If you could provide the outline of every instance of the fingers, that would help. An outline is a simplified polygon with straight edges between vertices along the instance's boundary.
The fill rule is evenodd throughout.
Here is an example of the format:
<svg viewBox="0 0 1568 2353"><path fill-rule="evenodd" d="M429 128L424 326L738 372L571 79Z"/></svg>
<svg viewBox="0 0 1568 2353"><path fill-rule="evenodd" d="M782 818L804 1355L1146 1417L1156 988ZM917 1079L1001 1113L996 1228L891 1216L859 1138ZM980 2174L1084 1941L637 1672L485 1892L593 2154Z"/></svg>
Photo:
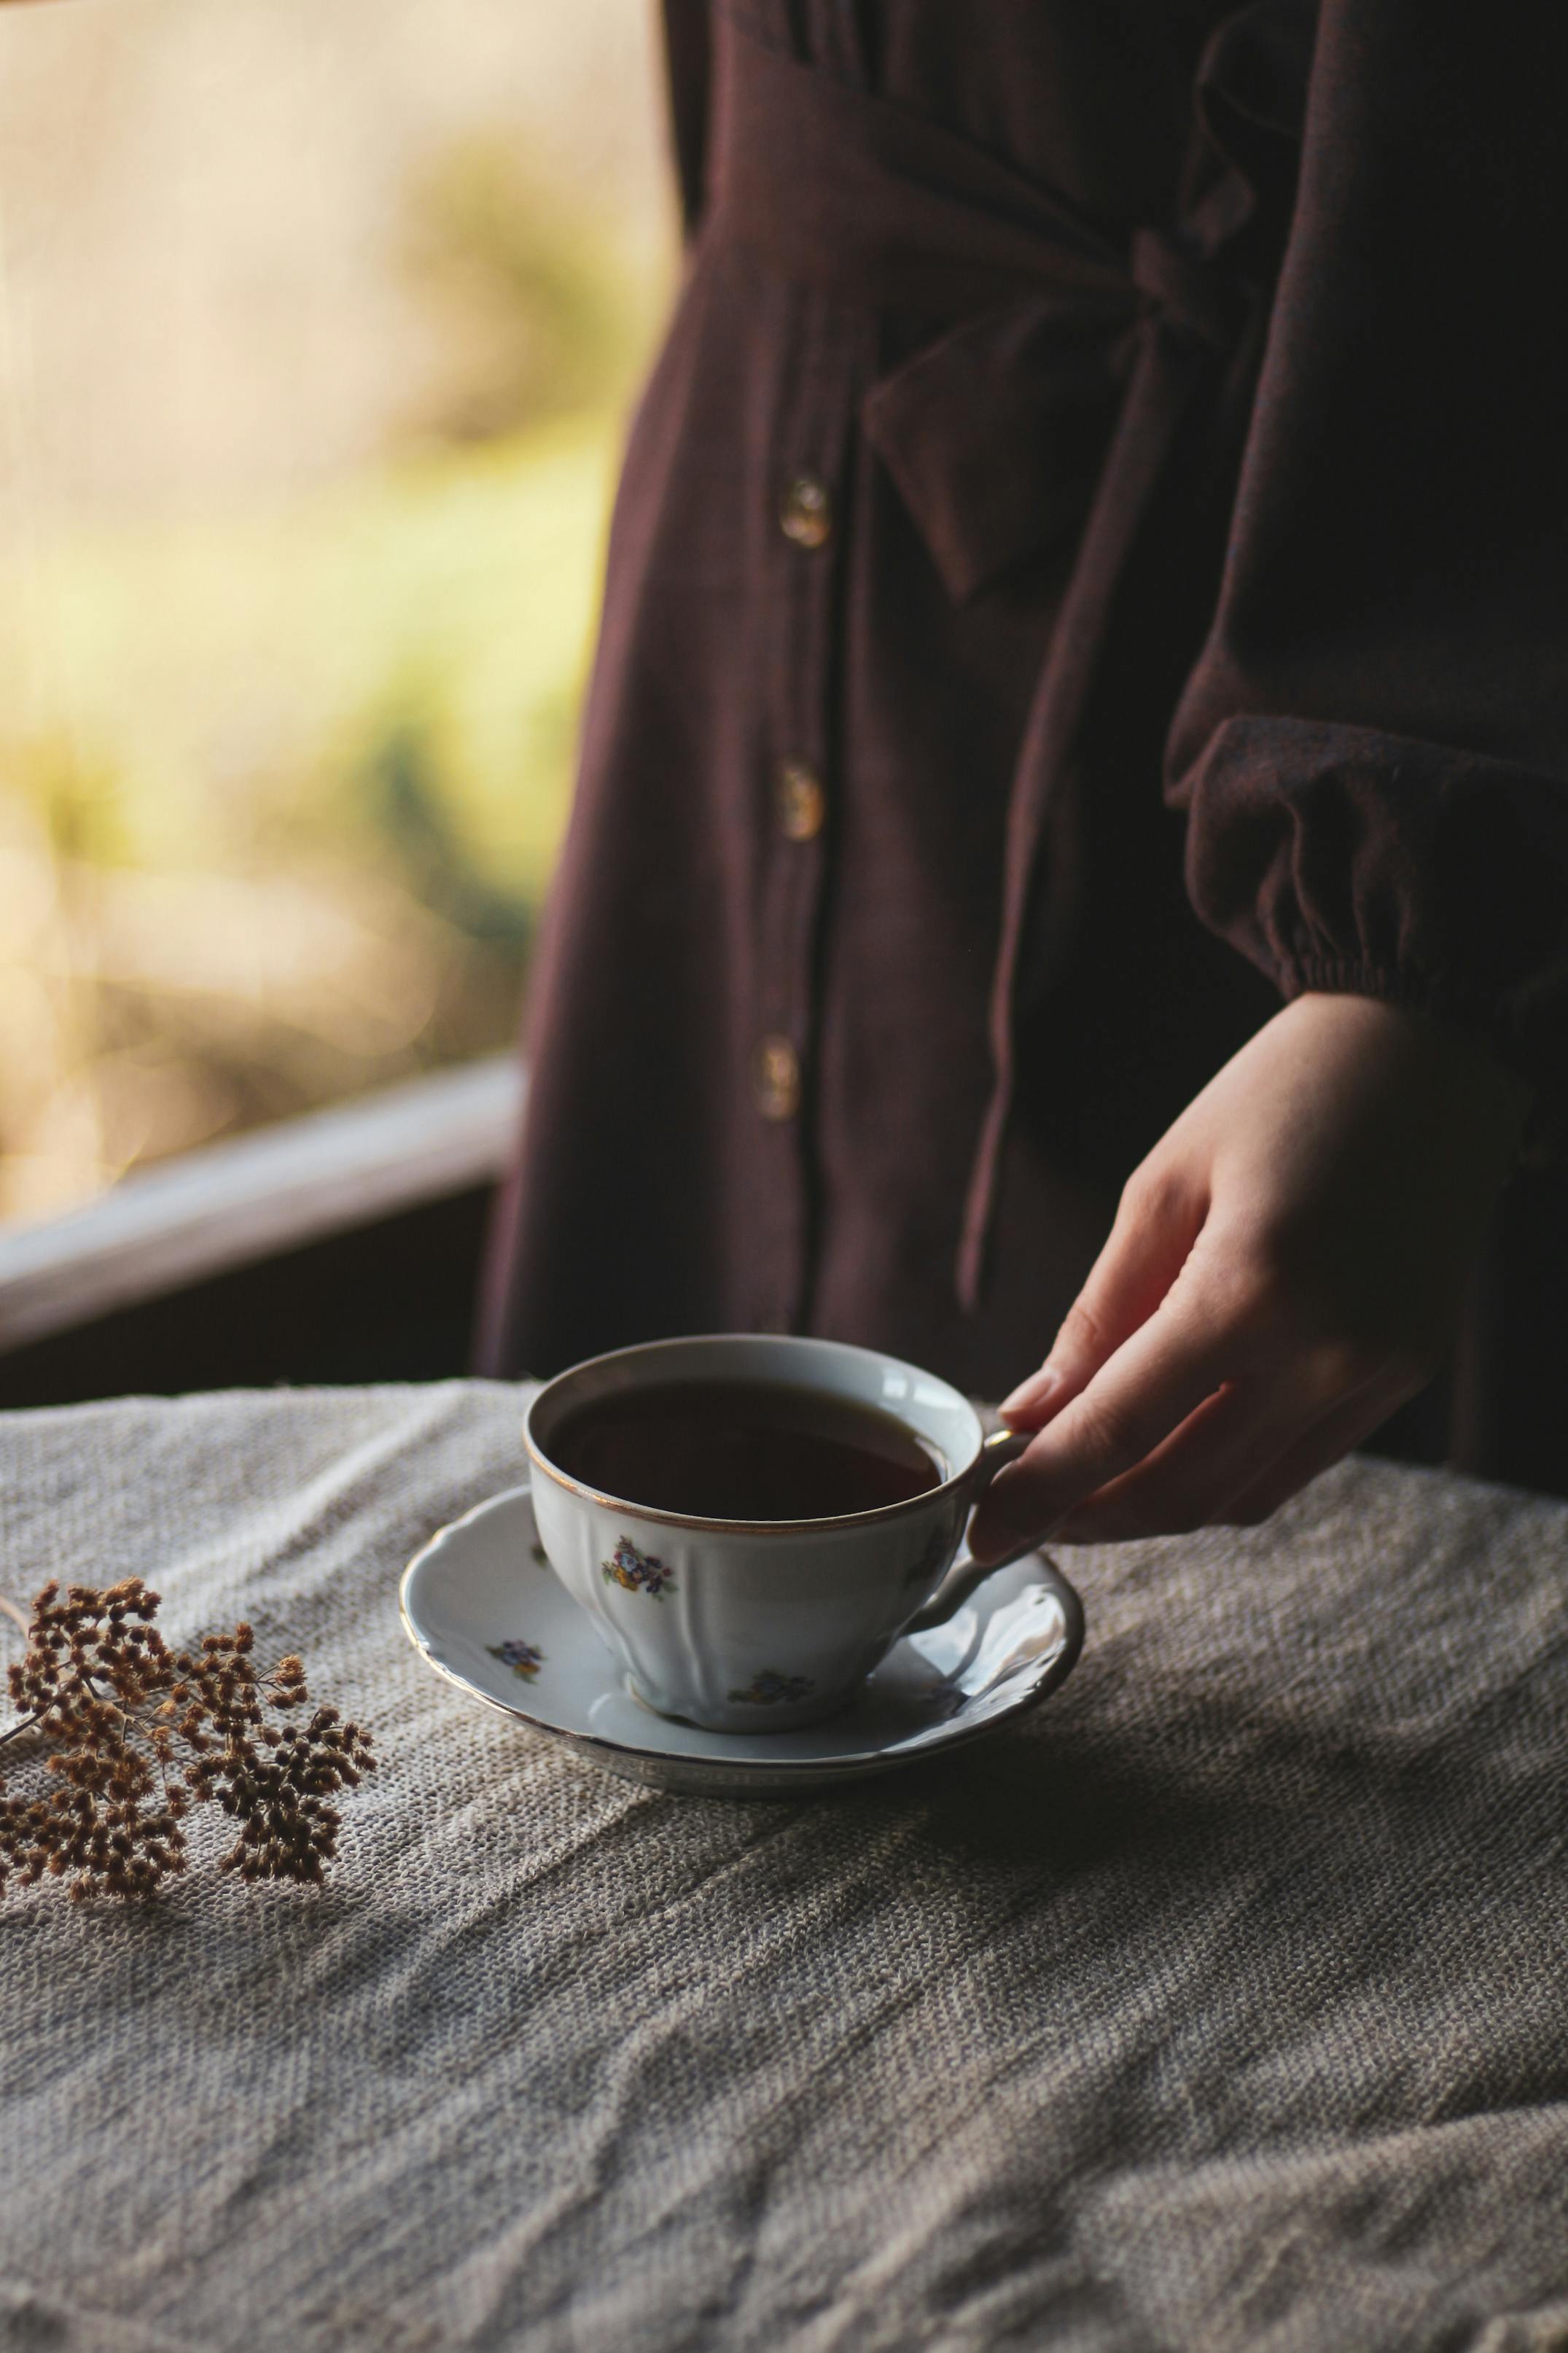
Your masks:
<svg viewBox="0 0 1568 2353"><path fill-rule="evenodd" d="M1090 1544L1124 1541L1153 1535L1180 1534L1208 1525L1257 1525L1291 1495L1377 1427L1415 1386L1386 1372L1359 1385L1324 1414L1315 1407L1312 1379L1268 1396L1230 1388L1221 1391L1136 1468L1076 1506L1053 1530L1053 1542Z"/></svg>
<svg viewBox="0 0 1568 2353"><path fill-rule="evenodd" d="M1003 1419L1015 1430L1039 1429L1084 1388L1122 1344L1154 1314L1177 1277L1202 1227L1206 1201L1175 1181L1139 1171L1125 1187L1112 1229L1040 1369L1020 1384L1001 1405Z"/></svg>
<svg viewBox="0 0 1568 2353"><path fill-rule="evenodd" d="M1289 1398L1260 1392L1257 1384L1228 1384L1215 1393L1135 1466L1077 1503L1052 1528L1052 1540L1071 1543L1118 1542L1151 1535L1185 1533L1215 1518L1233 1496L1253 1484L1279 1458L1300 1432L1300 1416Z"/></svg>
<svg viewBox="0 0 1568 2353"><path fill-rule="evenodd" d="M1280 1456L1261 1477L1233 1497L1214 1517L1227 1525L1258 1526L1310 1482L1354 1449L1425 1384L1421 1375L1394 1371L1379 1378L1324 1417Z"/></svg>
<svg viewBox="0 0 1568 2353"><path fill-rule="evenodd" d="M984 1498L969 1534L972 1549L979 1559L999 1557L1031 1534L1045 1535L1085 1498L1143 1461L1233 1376L1247 1369L1241 1336L1225 1317L1203 1313L1201 1293L1190 1309L1177 1288L1053 1419L1015 1464L1002 1473Z"/></svg>
<svg viewBox="0 0 1568 2353"><path fill-rule="evenodd" d="M1308 1217L1279 1174L1297 1165L1270 1129L1269 1151L1250 1160L1232 1148L1163 1150L1129 1182L1111 1233L1041 1368L1010 1395L1001 1411L1013 1429L1034 1433L1027 1449L981 1500L969 1536L976 1558L994 1561L1030 1540L1108 1541L1260 1520L1368 1434L1435 1366L1431 1335L1416 1316L1368 1313L1367 1282L1344 1283L1346 1202L1335 1192Z"/></svg>
<svg viewBox="0 0 1568 2353"><path fill-rule="evenodd" d="M979 1559L997 1559L1031 1537L1097 1542L1182 1532L1215 1521L1252 1523L1354 1444L1423 1382L1428 1369L1410 1356L1324 1333L1308 1297L1251 1256L1241 1236L1211 1223L1159 1306L1058 1410L983 1500L971 1532L971 1546Z"/></svg>

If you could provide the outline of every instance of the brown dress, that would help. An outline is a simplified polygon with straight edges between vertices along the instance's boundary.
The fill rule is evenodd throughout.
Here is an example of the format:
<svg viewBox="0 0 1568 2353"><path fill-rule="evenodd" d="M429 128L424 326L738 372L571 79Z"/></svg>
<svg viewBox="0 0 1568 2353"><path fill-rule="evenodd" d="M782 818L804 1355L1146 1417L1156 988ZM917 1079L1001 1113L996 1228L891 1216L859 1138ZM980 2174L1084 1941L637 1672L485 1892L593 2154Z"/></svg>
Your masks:
<svg viewBox="0 0 1568 2353"><path fill-rule="evenodd" d="M1103 1236L1125 1175L1215 1070L1289 994L1328 987L1381 996L1475 1026L1541 1086L1545 1133L1568 1062L1568 369L1544 322L1568 267L1568 187L1556 104L1568 78L1568 11L1461 8L1458 0L668 0L671 88L690 246L679 306L630 435L574 815L531 999L531 1109L486 1282L483 1368L548 1371L592 1351L678 1330L799 1329L886 1346L994 1394L1038 1361ZM1517 1178L1464 1361L1458 1428L1427 1416L1426 1444L1548 1484L1566 1430L1527 1382L1531 1314L1568 1325L1556 1176ZM1522 1457L1524 1397L1546 1451Z"/></svg>

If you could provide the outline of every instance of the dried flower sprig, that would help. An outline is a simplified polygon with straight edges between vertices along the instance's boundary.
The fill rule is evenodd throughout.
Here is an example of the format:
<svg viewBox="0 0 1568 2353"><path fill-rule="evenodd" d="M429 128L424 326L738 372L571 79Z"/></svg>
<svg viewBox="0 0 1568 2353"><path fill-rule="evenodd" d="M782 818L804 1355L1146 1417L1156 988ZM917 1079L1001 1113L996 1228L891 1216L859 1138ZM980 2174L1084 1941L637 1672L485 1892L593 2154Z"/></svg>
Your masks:
<svg viewBox="0 0 1568 2353"><path fill-rule="evenodd" d="M319 1883L336 1850L340 1817L331 1799L376 1764L368 1734L326 1704L301 1717L310 1702L301 1661L291 1654L263 1676L254 1663L252 1629L242 1622L230 1635L208 1634L196 1651L171 1649L153 1623L161 1598L134 1577L102 1591L73 1584L62 1601L57 1583L46 1585L35 1602L25 1658L8 1668L9 1693L19 1720L0 1736L0 1748L32 1733L43 1746L43 1790L8 1797L0 1775L0 1889L68 1875L71 1897L145 1895L188 1865L184 1824L194 1804L212 1801L237 1824L238 1835L219 1863L244 1880L281 1879Z"/></svg>

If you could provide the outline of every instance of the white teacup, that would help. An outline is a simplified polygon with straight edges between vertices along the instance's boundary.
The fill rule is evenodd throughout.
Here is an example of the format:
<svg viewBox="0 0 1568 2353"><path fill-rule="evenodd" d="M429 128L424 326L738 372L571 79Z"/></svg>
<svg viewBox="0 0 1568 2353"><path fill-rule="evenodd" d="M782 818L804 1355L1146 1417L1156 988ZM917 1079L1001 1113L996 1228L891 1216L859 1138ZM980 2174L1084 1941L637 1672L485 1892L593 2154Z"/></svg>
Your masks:
<svg viewBox="0 0 1568 2353"><path fill-rule="evenodd" d="M902 1633L943 1622L995 1566L956 1556L971 1508L992 1478L1027 1441L1005 1431L987 1439L977 1413L962 1394L932 1375L870 1349L807 1338L723 1335L650 1343L592 1359L556 1377L535 1396L523 1422L539 1537L551 1565L623 1662L635 1694L655 1710L718 1732L780 1731L817 1721L840 1708ZM595 1492L554 1460L552 1443L569 1416L587 1405L677 1382L764 1382L863 1402L895 1417L934 1455L939 1482L910 1499L838 1517L793 1520L708 1520Z"/></svg>

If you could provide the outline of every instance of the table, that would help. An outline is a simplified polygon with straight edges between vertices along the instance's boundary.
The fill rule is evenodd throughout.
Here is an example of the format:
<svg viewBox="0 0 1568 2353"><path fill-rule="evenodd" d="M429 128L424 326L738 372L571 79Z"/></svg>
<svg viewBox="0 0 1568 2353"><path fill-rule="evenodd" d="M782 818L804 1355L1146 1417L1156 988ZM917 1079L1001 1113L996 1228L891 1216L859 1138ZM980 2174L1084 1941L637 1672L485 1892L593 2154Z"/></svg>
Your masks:
<svg viewBox="0 0 1568 2353"><path fill-rule="evenodd" d="M909 1776L782 1805L673 1798L617 1782L464 1700L422 1667L398 1630L396 1577L432 1529L519 1475L518 1389L453 1382L430 1388L222 1395L0 1417L0 1531L5 1590L142 1572L160 1587L172 1633L253 1620L262 1651L300 1647L321 1690L374 1724L385 1766L346 1807L342 1857L325 1890L246 1889L202 1870L145 1910L70 1908L38 1890L0 1904L0 2346L78 2353L405 2353L528 2346L550 2353L668 2353L689 2347L903 2353L913 2348L1517 2349L1568 2347L1568 1883L1562 1803L1568 1749L1568 1507L1436 1474L1351 1462L1267 1528L1077 1554L1090 1632L1078 1673L1035 1717Z"/></svg>

